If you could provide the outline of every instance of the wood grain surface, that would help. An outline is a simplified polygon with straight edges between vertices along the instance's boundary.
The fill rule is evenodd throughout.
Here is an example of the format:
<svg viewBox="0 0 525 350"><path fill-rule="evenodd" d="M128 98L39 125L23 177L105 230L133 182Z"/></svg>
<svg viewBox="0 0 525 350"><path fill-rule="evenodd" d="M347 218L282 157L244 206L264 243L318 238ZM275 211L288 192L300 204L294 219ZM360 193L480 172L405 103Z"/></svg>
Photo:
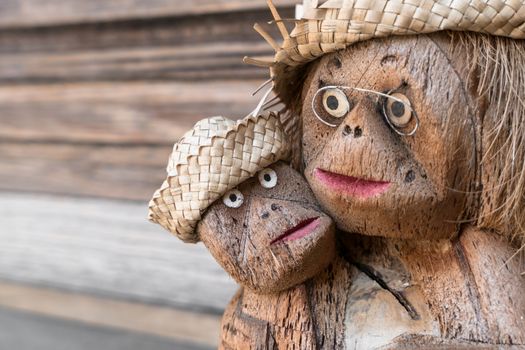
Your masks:
<svg viewBox="0 0 525 350"><path fill-rule="evenodd" d="M138 200L146 204L154 191L159 187L166 175L165 169L172 146L196 121L208 116L221 115L236 119L244 116L258 102L248 92L256 88L258 81L221 81L206 83L102 83L0 87L0 157L2 165L0 169L0 189L94 196Z"/></svg>
<svg viewBox="0 0 525 350"><path fill-rule="evenodd" d="M161 337L118 329L111 327L106 327L36 314L32 314L15 310L0 307L0 322L3 326L0 330L0 348L5 349L30 350L86 350L99 349L110 350L133 349L164 350L211 350L217 348L212 346L205 346Z"/></svg>
<svg viewBox="0 0 525 350"><path fill-rule="evenodd" d="M259 80L234 80L228 81L194 82L102 82L11 86L7 84L0 87L0 141L88 143L171 145L197 121L208 116L221 115L234 119L243 117L256 107L259 97L252 97L251 93L259 84Z"/></svg>
<svg viewBox="0 0 525 350"><path fill-rule="evenodd" d="M65 2L61 0L3 0L0 4L0 27L27 27L100 21L112 21L133 18L150 18L172 16L184 16L218 12L228 12L266 8L266 2L259 0L230 1L226 0L203 0L181 1L159 0L94 0L90 1L76 0ZM297 2L291 0L279 0L277 6L291 6Z"/></svg>
<svg viewBox="0 0 525 350"><path fill-rule="evenodd" d="M151 305L83 294L60 291L46 288L0 282L0 319L7 309L34 315L49 317L69 323L79 323L85 327L100 327L107 331L111 329L139 333L134 336L147 335L161 337L166 340L189 343L208 348L216 348L220 337L220 316L174 309L170 307ZM0 330L0 348L8 348L2 341L5 336L5 322ZM133 349L150 349L150 347L140 347L136 342L141 343L139 339L133 341ZM21 321L16 328L22 328L28 325L28 321ZM43 349L42 344L27 347L27 349ZM62 345L64 338L54 341L55 346ZM63 349L80 349L79 345L71 345ZM171 349L179 349L180 344L172 344ZM13 342L21 343L21 339L13 339ZM39 343L37 339L33 339L34 344ZM194 327L197 322L200 327ZM102 349L108 349L106 344ZM85 330L80 334L86 334Z"/></svg>
<svg viewBox="0 0 525 350"><path fill-rule="evenodd" d="M95 49L87 49L83 51L52 53L44 52L37 56L30 53L3 54L0 63L0 80L10 83L15 83L32 81L47 82L113 80L139 80L143 79L154 80L200 80L265 79L268 71L259 68L242 64L243 56L257 56L266 55L270 53L265 44L248 45L244 42L231 42L227 46L222 43L209 43L159 48L126 48L116 49L100 52Z"/></svg>
<svg viewBox="0 0 525 350"><path fill-rule="evenodd" d="M12 191L83 195L84 196L136 200L146 208L148 200L166 177L165 167L167 163L167 158L171 150L171 146L108 145L53 143L12 143L0 142L0 158L3 164L0 168L0 177L7 179L0 184L0 188Z"/></svg>
<svg viewBox="0 0 525 350"><path fill-rule="evenodd" d="M22 283L56 287L68 290L86 292L125 299L142 301L216 313L222 312L237 286L216 263L202 245L185 245L159 227L147 221L147 207L142 203L136 204L118 201L81 199L0 193L0 242L0 279Z"/></svg>
<svg viewBox="0 0 525 350"><path fill-rule="evenodd" d="M174 142L199 119L220 114L235 119L245 116L254 108L260 98L251 96L252 91L267 78L267 70L244 65L241 59L246 55L267 55L272 52L251 26L256 22L264 23L272 18L264 0L229 1L105 0L2 0L0 4L0 245L0 279L120 298L221 313L236 287L201 246L186 246L146 220L148 199L164 178L168 155ZM282 0L277 4L285 17L293 17L293 0Z"/></svg>
<svg viewBox="0 0 525 350"><path fill-rule="evenodd" d="M165 1L74 1L65 6L57 0L36 1L18 0L1 3L0 8L0 145L1 150L0 189L12 191L37 192L129 199L146 202L162 181L171 145L198 120L219 114L234 119L242 118L255 108L260 97L251 94L267 77L267 70L242 64L243 55L270 55L270 49L252 28L254 22L264 22L272 17L263 1L225 2L198 1L176 4ZM33 14L48 21L45 27L39 27L38 18L30 19ZM162 11L163 18L152 16L145 10ZM289 6L283 9L283 15L291 16L294 10ZM19 24L1 28L7 19ZM126 16L125 20L115 20L121 15Z"/></svg>
<svg viewBox="0 0 525 350"><path fill-rule="evenodd" d="M0 82L48 82L96 80L205 80L266 78L267 70L243 64L243 56L271 55L272 50L252 28L255 22L266 22L270 15L265 10L236 13L212 14L186 18L126 21L31 29L12 29L0 30L0 51L2 58L0 65ZM276 38L278 34L272 26L265 25ZM284 14L291 15L290 11L283 11Z"/></svg>

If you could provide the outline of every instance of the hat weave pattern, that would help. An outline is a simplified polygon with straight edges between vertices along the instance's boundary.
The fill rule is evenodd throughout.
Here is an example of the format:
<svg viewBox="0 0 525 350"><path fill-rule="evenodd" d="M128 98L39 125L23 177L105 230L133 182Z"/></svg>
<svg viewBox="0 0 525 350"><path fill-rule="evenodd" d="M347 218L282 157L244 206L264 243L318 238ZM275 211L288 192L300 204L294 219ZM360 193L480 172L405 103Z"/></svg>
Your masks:
<svg viewBox="0 0 525 350"><path fill-rule="evenodd" d="M475 32L518 39L525 39L525 0L303 0L303 4L298 6L297 18L293 29L290 33L284 21L280 16L272 1L267 0L276 25L283 39L280 43L258 24L253 27L273 49L276 54L272 57L245 57L243 62L254 65L269 68L274 92L290 112L301 85L302 66L324 55L344 49L355 43L375 38L394 36L432 33L446 30ZM298 140L299 136L292 133L300 129L300 118L282 113L282 122L286 130L290 132L290 138ZM294 159L296 159L300 145L294 140Z"/></svg>
<svg viewBox="0 0 525 350"><path fill-rule="evenodd" d="M200 241L195 232L196 226L205 210L214 202L227 192L253 176L266 167L278 161L287 159L290 151L284 132L277 116L271 113L263 116L250 116L238 122L221 117L208 118L199 122L175 144L167 166L168 177L154 195L149 204L149 220L159 224L186 242L194 243Z"/></svg>
<svg viewBox="0 0 525 350"><path fill-rule="evenodd" d="M521 0L323 0L304 0L302 7L302 16L296 20L294 30L289 34L272 2L268 1L278 27L284 39L282 45L278 45L259 25L255 28L271 45L276 52L274 59L270 61L263 59L247 59L252 63L267 66L282 64L289 66L297 66L311 61L325 54L334 52L355 43L373 38L378 38L396 35L404 35L430 33L446 30L476 32L516 39L525 39L525 2Z"/></svg>

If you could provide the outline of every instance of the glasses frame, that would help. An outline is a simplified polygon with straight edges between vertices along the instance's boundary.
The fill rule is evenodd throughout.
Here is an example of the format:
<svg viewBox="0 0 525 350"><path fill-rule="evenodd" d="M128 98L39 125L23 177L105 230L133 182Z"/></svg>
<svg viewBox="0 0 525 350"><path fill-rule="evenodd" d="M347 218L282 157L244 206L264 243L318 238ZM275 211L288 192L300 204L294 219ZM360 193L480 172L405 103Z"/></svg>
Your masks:
<svg viewBox="0 0 525 350"><path fill-rule="evenodd" d="M343 90L349 90L366 93L370 93L387 99L392 99L398 102L403 103L403 105L407 106L406 102L398 98L394 97L390 95L398 89L391 90L386 93L384 93L372 90L354 87L343 86L329 85L318 89L316 93L314 94L311 105L312 110L317 119L322 123L330 127L335 128L339 126L336 124L332 124L326 121L320 116L316 110L316 102L317 98L321 92L332 89L336 89L342 92L346 96ZM390 128L400 136L412 136L416 133L420 126L420 120L417 114L410 104L409 107L412 113L415 118L416 123L414 127L410 132L406 133L399 130L390 120L387 116L385 108L386 103L382 103L382 109L383 117ZM348 114L349 110L345 112Z"/></svg>

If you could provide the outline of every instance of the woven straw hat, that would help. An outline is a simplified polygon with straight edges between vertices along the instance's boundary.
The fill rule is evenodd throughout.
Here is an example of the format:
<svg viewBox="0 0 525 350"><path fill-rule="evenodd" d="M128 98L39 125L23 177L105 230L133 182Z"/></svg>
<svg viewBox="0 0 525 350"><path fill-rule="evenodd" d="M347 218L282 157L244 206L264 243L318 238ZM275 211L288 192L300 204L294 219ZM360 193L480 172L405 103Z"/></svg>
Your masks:
<svg viewBox="0 0 525 350"><path fill-rule="evenodd" d="M261 66L270 67L275 91L285 102L286 90L294 80L293 76L298 67L323 55L343 49L356 42L395 35L404 35L430 33L446 30L476 32L518 39L525 39L525 0L304 0L303 5L298 5L297 17L294 28L290 34L271 0L267 1L277 26L284 40L280 45L260 26L256 24L254 28L275 49L275 55L272 59L264 58L245 58L245 62Z"/></svg>
<svg viewBox="0 0 525 350"><path fill-rule="evenodd" d="M237 122L221 117L214 117L200 121L175 144L167 168L168 176L160 188L154 194L149 204L149 220L159 224L186 242L198 243L199 239L195 233L196 226L207 207L221 197L228 191L255 175L261 170L277 161L287 159L290 151L278 117L273 113L261 116L249 116Z"/></svg>

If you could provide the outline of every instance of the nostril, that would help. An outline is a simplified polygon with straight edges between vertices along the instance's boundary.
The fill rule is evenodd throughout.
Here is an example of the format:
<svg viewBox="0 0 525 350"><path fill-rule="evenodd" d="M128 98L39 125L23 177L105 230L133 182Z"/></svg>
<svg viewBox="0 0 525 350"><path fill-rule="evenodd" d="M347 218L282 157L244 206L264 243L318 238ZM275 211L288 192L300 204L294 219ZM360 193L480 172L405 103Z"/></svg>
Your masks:
<svg viewBox="0 0 525 350"><path fill-rule="evenodd" d="M266 219L269 218L270 214L268 212L264 212L261 216L262 219Z"/></svg>
<svg viewBox="0 0 525 350"><path fill-rule="evenodd" d="M354 137L357 138L361 137L363 135L363 131L362 130L359 126L354 129Z"/></svg>
<svg viewBox="0 0 525 350"><path fill-rule="evenodd" d="M346 125L345 126L343 130L343 136L347 136L352 134L352 128L350 126Z"/></svg>
<svg viewBox="0 0 525 350"><path fill-rule="evenodd" d="M411 170L406 174L405 181L407 183L411 183L415 180L416 176L415 172Z"/></svg>
<svg viewBox="0 0 525 350"><path fill-rule="evenodd" d="M272 203L271 208L272 211L276 211L280 209L280 207L278 205L274 204L273 205Z"/></svg>

